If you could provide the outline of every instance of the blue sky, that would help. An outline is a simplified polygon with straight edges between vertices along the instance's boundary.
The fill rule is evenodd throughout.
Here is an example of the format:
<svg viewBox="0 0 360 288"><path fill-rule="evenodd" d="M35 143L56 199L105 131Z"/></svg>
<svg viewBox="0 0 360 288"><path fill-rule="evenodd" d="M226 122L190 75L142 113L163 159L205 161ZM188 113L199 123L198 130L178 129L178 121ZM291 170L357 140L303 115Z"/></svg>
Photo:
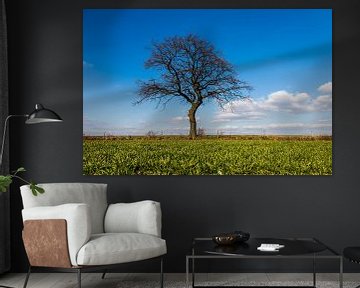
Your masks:
<svg viewBox="0 0 360 288"><path fill-rule="evenodd" d="M150 131L166 134L188 134L189 126L187 116L188 105L175 102L169 103L166 109L156 108L156 103L151 102L135 105L138 80L146 80L158 76L157 72L144 68L144 63L150 56L152 43L161 41L168 37L194 34L211 42L224 58L235 66L239 78L252 86L251 101L234 101L221 110L215 103L208 103L200 108L197 114L199 127L204 128L207 134L332 134L332 11L327 9L151 9L84 9L83 14L83 110L84 116L83 131L85 135L102 135L106 133L116 135L143 135Z"/></svg>

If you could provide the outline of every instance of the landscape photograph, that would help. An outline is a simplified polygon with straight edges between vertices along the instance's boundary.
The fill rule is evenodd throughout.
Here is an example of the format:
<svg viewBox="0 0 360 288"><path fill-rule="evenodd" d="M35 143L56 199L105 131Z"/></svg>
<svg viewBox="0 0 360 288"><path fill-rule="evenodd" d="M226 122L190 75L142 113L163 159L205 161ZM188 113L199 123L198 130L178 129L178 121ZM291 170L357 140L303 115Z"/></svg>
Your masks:
<svg viewBox="0 0 360 288"><path fill-rule="evenodd" d="M333 160L332 153L332 9L83 9L83 175L332 175Z"/></svg>

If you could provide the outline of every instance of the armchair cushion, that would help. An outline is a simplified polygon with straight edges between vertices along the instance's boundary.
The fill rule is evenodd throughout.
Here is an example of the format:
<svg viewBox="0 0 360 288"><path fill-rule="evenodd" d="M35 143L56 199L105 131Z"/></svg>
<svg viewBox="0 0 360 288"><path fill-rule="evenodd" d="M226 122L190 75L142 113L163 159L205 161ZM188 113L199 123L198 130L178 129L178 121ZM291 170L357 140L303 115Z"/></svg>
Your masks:
<svg viewBox="0 0 360 288"><path fill-rule="evenodd" d="M83 203L89 206L92 228L92 233L104 233L104 228L103 223L106 210L108 205L107 202L107 184L89 183L47 183L38 185L44 189L45 193L36 197L32 195L29 185L20 186L24 209L35 207L46 206L53 206L70 203Z"/></svg>
<svg viewBox="0 0 360 288"><path fill-rule="evenodd" d="M166 241L155 236L137 233L106 233L102 234L96 234L92 235L89 241L82 247L78 253L77 260L77 265L104 265L122 263L143 260L159 256L166 254Z"/></svg>
<svg viewBox="0 0 360 288"><path fill-rule="evenodd" d="M148 234L161 237L161 212L160 203L154 201L147 200L139 202L112 204L109 206L105 216L104 228L106 233L139 233Z"/></svg>
<svg viewBox="0 0 360 288"><path fill-rule="evenodd" d="M77 265L76 256L80 248L90 239L91 231L91 221L89 209L88 205L84 204L67 204L55 206L47 206L28 208L22 210L23 221L29 220L50 219L65 219L67 224L67 235L69 252L70 256L71 264L75 266Z"/></svg>

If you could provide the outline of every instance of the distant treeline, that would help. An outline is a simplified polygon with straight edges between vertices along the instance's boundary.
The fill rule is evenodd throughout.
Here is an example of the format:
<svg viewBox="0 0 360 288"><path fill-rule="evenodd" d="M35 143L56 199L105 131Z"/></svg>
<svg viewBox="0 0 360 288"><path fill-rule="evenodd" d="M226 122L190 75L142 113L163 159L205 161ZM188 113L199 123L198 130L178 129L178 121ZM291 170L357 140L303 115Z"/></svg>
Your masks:
<svg viewBox="0 0 360 288"><path fill-rule="evenodd" d="M206 135L202 136L198 136L195 140L212 140L210 139L219 140L257 140L294 141L316 141L320 140L331 141L333 136L329 135L313 135L315 136L307 135ZM189 135L157 135L135 136L114 136L110 135L100 136L88 136L84 135L82 140L107 140L111 141L116 140L139 140L143 139L160 140L189 140Z"/></svg>

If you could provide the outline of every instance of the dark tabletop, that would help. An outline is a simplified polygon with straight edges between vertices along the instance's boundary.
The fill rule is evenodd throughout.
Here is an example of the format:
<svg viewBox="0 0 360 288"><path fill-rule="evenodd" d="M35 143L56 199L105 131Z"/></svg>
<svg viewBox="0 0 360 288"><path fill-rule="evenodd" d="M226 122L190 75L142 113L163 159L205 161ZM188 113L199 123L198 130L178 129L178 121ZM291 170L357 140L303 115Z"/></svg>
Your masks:
<svg viewBox="0 0 360 288"><path fill-rule="evenodd" d="M266 238L250 238L249 240L243 243L238 243L231 245L218 245L211 240L203 240L197 241L195 240L193 248L194 248L195 254L207 254L230 255L280 255L284 256L289 255L298 255L318 253L323 251L327 249L326 246L312 239L288 239ZM274 252L264 251L260 251L256 249L263 243L270 244L278 244L286 246Z"/></svg>

